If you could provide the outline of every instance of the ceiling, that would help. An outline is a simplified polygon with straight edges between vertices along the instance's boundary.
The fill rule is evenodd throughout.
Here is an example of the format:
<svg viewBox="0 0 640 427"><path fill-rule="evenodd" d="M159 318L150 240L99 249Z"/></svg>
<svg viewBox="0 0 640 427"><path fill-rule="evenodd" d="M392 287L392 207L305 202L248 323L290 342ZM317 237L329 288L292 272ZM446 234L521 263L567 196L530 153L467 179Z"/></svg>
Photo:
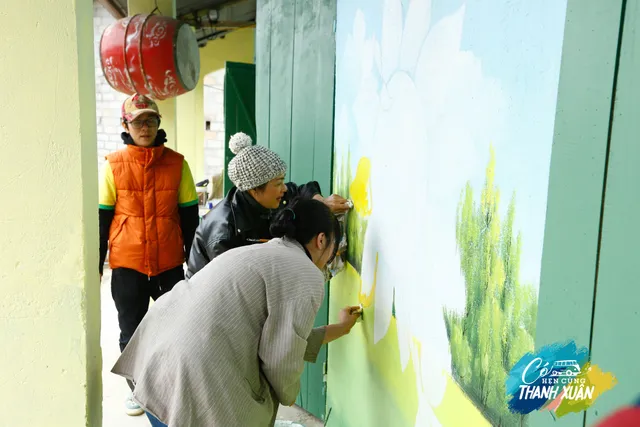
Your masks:
<svg viewBox="0 0 640 427"><path fill-rule="evenodd" d="M256 0L176 0L177 17L193 26L195 30L200 46L204 46L208 41L223 37L230 32L238 29L255 25L256 13ZM114 15L127 16L127 0L100 0Z"/></svg>

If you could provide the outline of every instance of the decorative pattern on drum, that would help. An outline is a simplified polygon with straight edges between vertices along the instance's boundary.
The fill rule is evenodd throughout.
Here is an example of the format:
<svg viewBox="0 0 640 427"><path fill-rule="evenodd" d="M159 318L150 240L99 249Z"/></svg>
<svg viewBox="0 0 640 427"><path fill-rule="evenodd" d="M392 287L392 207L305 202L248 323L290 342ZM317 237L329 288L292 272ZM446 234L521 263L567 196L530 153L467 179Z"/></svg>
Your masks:
<svg viewBox="0 0 640 427"><path fill-rule="evenodd" d="M188 24L171 18L157 15L137 15L119 20L105 29L100 42L100 52L102 69L106 80L115 90L130 95L136 93L142 94L158 100L162 100L179 96L194 89L199 79L200 69L200 61L198 44L194 33Z"/></svg>

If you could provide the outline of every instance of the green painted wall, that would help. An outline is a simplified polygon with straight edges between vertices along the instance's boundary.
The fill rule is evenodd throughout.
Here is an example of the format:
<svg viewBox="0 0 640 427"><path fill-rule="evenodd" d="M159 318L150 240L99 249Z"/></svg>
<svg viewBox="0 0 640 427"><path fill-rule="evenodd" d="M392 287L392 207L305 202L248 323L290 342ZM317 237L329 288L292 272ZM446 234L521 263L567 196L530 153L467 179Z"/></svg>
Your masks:
<svg viewBox="0 0 640 427"><path fill-rule="evenodd" d="M640 287L638 281L638 253L637 244L640 240L640 226L637 219L640 211L640 194L636 188L640 180L640 145L637 140L640 133L640 104L640 86L638 82L640 66L640 5L634 1L623 1L622 36L618 59L619 67L615 83L615 104L612 109L605 187L596 287L594 292L596 296L591 346L591 357L603 370L610 371L617 377L618 383L613 390L603 395L587 413L585 425L589 426L620 406L635 401L639 395L640 372L637 368L640 341L637 337L640 323ZM613 32L618 26L614 24L610 28Z"/></svg>
<svg viewBox="0 0 640 427"><path fill-rule="evenodd" d="M596 271L609 127L620 24L622 1L580 0L569 0L567 12L554 141L549 182L549 194L542 266L536 343L537 347L573 338L579 345L588 346L590 341ZM547 413L536 413L531 416L531 423L536 426L578 427L584 425L584 414L571 414L556 421ZM602 361L595 357L594 362L616 374L614 366L602 365Z"/></svg>
<svg viewBox="0 0 640 427"><path fill-rule="evenodd" d="M257 143L267 146L278 153L289 164L288 179L299 184L314 180L318 181L325 196L330 194L331 184L335 42L333 29L336 11L336 0L258 0L257 7L256 54L256 109ZM326 347L315 364L307 364L302 380L302 389L297 403L321 419L325 416L324 364L326 360ZM328 319L328 288L327 294L316 321L316 325L325 325Z"/></svg>
<svg viewBox="0 0 640 427"><path fill-rule="evenodd" d="M543 262L537 345L572 338L590 347L592 362L617 376L618 383L613 390L606 393L585 413L571 415L554 422L548 414L535 414L531 419L534 426L591 426L622 405L630 403L637 398L640 373L635 369L638 347L636 336L639 321L636 246L640 231L634 217L640 206L635 184L640 179L637 166L640 161L640 152L637 140L639 129L637 99L640 93L636 80L640 67L639 35L640 9L636 2L569 1L549 192L549 200Z"/></svg>
<svg viewBox="0 0 640 427"><path fill-rule="evenodd" d="M229 150L229 143L230 137L238 132L243 132L250 136L253 141L256 141L255 108L255 88L256 82L255 65L251 64L231 62L227 62L224 80L224 109L225 131L224 169L228 171L228 165L235 155ZM232 188L233 184L225 172L223 190L225 194Z"/></svg>

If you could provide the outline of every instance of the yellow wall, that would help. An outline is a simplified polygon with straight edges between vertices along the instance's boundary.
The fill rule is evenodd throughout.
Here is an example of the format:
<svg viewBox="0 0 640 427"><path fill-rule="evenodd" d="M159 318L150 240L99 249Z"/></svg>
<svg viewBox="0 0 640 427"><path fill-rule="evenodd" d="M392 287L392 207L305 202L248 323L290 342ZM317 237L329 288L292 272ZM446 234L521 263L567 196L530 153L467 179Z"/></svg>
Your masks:
<svg viewBox="0 0 640 427"><path fill-rule="evenodd" d="M203 180L204 168L204 163L203 159L204 149L204 135L199 140L197 135L199 127L204 127L203 121L197 121L199 116L198 112L202 112L204 107L202 102L204 93L201 79L195 89L177 98L177 119L179 123L177 143L177 151L184 155L189 164L195 181L197 182Z"/></svg>
<svg viewBox="0 0 640 427"><path fill-rule="evenodd" d="M0 17L0 49L3 65L0 70L0 186L3 199L0 211L0 375L0 424L13 427L101 426L100 296L99 291L96 145L92 2L87 1L60 0L53 2L21 2L19 7L5 7Z"/></svg>
<svg viewBox="0 0 640 427"><path fill-rule="evenodd" d="M177 148L179 152L183 154L189 163L196 182L210 177L204 177L204 91L203 80L206 75L225 67L226 61L254 63L254 28L247 28L230 33L223 39L217 39L208 43L205 47L200 49L201 63L200 82L193 92L177 97L178 142Z"/></svg>
<svg viewBox="0 0 640 427"><path fill-rule="evenodd" d="M254 63L255 39L255 32L254 28L248 28L235 31L229 34L223 39L217 39L208 43L205 47L200 50L201 54L201 77L225 67L225 61L250 63Z"/></svg>
<svg viewBox="0 0 640 427"><path fill-rule="evenodd" d="M167 141L166 146L176 150L177 145L176 141L177 137L177 106L176 97L168 100L157 102L162 116L162 128L167 134ZM129 15L142 14L150 14L156 7L156 0L129 0L128 3L128 11ZM161 15L175 17L176 15L176 9L175 0L157 0L157 6Z"/></svg>
<svg viewBox="0 0 640 427"><path fill-rule="evenodd" d="M204 112L204 75L201 73L201 78L195 91L195 104L194 115L192 116L193 124L195 131L194 150L194 154L193 158L196 163L194 174L196 182L209 177L204 176L205 163L204 158L204 143L205 135Z"/></svg>

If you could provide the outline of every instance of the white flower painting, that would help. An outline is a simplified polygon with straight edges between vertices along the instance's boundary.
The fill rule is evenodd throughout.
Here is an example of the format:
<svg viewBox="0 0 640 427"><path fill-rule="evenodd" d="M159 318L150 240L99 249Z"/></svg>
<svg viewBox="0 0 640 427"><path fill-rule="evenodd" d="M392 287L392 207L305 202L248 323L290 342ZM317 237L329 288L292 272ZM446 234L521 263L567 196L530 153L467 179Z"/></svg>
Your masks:
<svg viewBox="0 0 640 427"><path fill-rule="evenodd" d="M465 46L463 40L469 7L464 1L426 0L344 1L338 8L338 45L336 101L335 152L339 159L352 158L348 168L355 172L359 160L365 158L370 164L367 213L360 272L361 294L372 300L373 346L387 336L394 316L397 331L400 366L388 367L405 372L411 361L416 374L418 407L415 426L440 426L435 410L442 403L452 367L449 341L443 313L445 309L465 312L465 282L460 265L460 254L456 245L456 214L462 191L469 182L479 189L483 184L492 145L499 154L501 147L517 147L505 137L510 133L511 96L500 79L487 72L481 57ZM523 265L532 271L531 281L537 284L545 203L537 203L532 229L540 234L533 239L540 249L525 250ZM547 109L540 131L546 139L544 149L537 150L540 164L549 164L555 95L551 91L544 104ZM546 87L557 89L560 39L554 41L554 49L545 72L552 75ZM537 201L543 196L546 204L546 182L537 181L533 190L524 187L523 195ZM510 159L510 170L516 171L527 155L524 150ZM561 25L554 24L552 35L561 34ZM556 24L562 22L564 15L557 14ZM499 2L506 11L511 2ZM515 187L506 182L505 188L515 191ZM506 57L497 45L494 51Z"/></svg>
<svg viewBox="0 0 640 427"><path fill-rule="evenodd" d="M425 385L419 394L419 408L416 425L438 425L431 409L442 401L451 362L443 313L444 303L460 306L464 300L464 286L456 258L455 235L455 211L460 189L467 179L458 172L465 169L472 174L478 156L490 142L488 131L499 126L499 112L502 107L502 94L497 83L483 77L481 63L470 53L459 50L465 6L438 22L431 22L431 2L427 0L410 0L405 20L401 0L385 0L381 41L365 37L366 23L363 13L357 13L348 43L358 55L344 60L360 68L361 83L354 103L351 108L357 127L357 140L363 147L363 154L371 159L371 186L372 211L365 236L361 275L364 294L371 293L376 274L374 341L380 341L387 332L395 305L402 370L412 356L417 363L419 383ZM451 208L449 215L432 207L444 202Z"/></svg>

